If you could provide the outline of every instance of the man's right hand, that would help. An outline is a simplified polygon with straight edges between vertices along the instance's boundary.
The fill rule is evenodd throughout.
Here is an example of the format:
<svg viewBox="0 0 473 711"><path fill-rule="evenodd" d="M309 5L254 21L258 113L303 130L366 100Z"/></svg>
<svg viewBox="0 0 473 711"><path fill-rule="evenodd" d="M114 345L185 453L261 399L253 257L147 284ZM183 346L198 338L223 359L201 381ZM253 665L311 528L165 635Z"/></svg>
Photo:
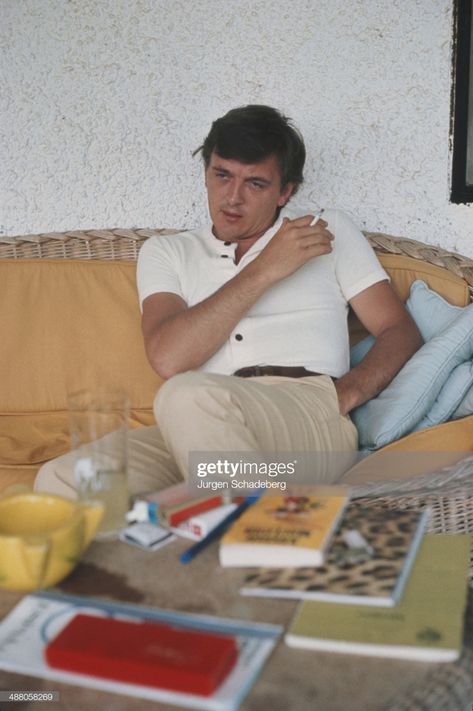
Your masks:
<svg viewBox="0 0 473 711"><path fill-rule="evenodd" d="M309 215L291 220L284 218L282 225L258 256L252 263L253 267L263 272L272 284L292 274L311 259L331 252L334 236L327 228L327 223L320 217L315 225L311 225L314 216Z"/></svg>

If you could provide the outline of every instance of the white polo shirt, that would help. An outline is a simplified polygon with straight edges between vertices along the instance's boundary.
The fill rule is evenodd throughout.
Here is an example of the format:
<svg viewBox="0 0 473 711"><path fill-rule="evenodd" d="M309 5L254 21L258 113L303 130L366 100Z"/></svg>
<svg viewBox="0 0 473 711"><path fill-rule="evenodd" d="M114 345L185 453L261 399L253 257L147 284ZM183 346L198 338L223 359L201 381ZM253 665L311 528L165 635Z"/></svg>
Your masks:
<svg viewBox="0 0 473 711"><path fill-rule="evenodd" d="M303 366L312 371L338 377L349 370L349 347L347 321L348 301L369 286L389 278L366 239L348 216L341 211L327 209L322 215L334 237L332 253L312 259L293 274L269 288L234 328L229 338L215 354L201 366L200 370L214 373L231 374L241 367L258 365ZM290 208L285 208L274 225L251 247L237 265L234 261L236 243L224 242L213 236L211 225L175 235L160 235L149 238L140 250L137 267L137 285L141 307L146 297L159 292L170 292L178 295L191 307L208 297L238 273L259 254L281 225L283 217L296 218ZM314 213L310 210L297 215Z"/></svg>

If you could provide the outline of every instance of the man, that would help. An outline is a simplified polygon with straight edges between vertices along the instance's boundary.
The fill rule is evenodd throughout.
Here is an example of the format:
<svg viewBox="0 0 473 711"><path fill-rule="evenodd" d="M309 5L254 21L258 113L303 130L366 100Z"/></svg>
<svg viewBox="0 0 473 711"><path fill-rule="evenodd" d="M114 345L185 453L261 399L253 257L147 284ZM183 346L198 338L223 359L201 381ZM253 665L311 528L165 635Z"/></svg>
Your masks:
<svg viewBox="0 0 473 711"><path fill-rule="evenodd" d="M131 493L147 489L157 489L187 475L190 451L310 452L345 452L357 449L357 435L348 413L383 389L422 342L416 327L390 286L387 276L364 237L346 215L337 210L325 210L322 218L291 213L287 204L302 182L305 153L303 139L287 118L271 107L252 105L234 109L214 122L202 148L211 225L177 235L150 237L139 254L137 277L142 314L142 327L147 356L154 370L166 380L155 399L156 426L131 433ZM349 305L377 341L362 363L350 372L347 315ZM40 473L38 488L56 488L59 480L71 486L57 462ZM317 481L329 482L338 479L341 472L330 466L317 474Z"/></svg>

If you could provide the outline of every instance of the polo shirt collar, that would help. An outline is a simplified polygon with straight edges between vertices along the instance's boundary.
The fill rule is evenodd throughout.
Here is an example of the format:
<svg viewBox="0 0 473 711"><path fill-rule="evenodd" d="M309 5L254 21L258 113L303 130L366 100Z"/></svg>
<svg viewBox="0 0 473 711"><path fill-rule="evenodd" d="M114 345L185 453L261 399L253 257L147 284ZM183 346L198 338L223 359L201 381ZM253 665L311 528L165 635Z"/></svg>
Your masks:
<svg viewBox="0 0 473 711"><path fill-rule="evenodd" d="M280 227L282 223L285 211L281 210L280 214L275 222L251 247L243 256L240 263L246 260L247 257L256 255L261 252L264 247L268 244L271 239ZM213 251L220 253L222 251L222 247L230 253L234 255L237 245L236 242L229 244L217 238L213 233L212 228L212 224L210 224L206 231L210 238L210 243Z"/></svg>

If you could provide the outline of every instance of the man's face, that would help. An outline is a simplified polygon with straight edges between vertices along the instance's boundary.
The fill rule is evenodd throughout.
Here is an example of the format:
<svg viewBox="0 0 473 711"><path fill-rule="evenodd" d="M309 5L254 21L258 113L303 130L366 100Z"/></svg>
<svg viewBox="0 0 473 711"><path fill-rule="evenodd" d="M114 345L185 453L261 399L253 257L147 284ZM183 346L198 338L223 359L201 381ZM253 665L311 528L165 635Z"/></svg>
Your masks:
<svg viewBox="0 0 473 711"><path fill-rule="evenodd" d="M247 164L234 160L222 158L214 152L205 173L205 180L208 196L209 211L213 224L213 230L216 237L224 241L255 242L275 221L277 209L285 205L293 190L293 184L289 184L281 191L280 171L276 156L272 155L259 163Z"/></svg>

